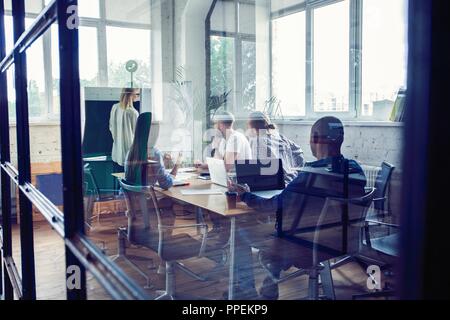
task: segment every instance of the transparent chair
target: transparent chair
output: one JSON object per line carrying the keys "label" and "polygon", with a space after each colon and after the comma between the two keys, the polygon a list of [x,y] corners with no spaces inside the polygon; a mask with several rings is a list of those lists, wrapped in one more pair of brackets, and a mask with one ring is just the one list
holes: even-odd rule
{"label": "transparent chair", "polygon": [[[260,263],[268,273],[274,283],[279,284],[300,276],[308,275],[309,281],[308,299],[315,300],[319,298],[335,299],[335,294],[331,272],[332,268],[330,261],[358,251],[359,241],[359,230],[365,221],[368,210],[371,205],[376,189],[371,189],[363,197],[348,199],[337,197],[328,197],[320,202],[320,197],[314,196],[308,196],[303,199],[311,205],[311,214],[302,214],[302,228],[297,228],[299,220],[294,217],[288,217],[284,223],[289,226],[281,237],[276,237],[262,244],[259,253]],[[273,274],[264,256],[270,256],[270,260],[281,265],[281,269],[286,270],[293,266],[298,270],[283,276],[278,277]],[[347,206],[348,218],[344,220],[344,206]],[[323,291],[323,295],[319,296],[319,278]],[[345,235],[347,239],[346,248],[343,248]],[[323,203],[322,208],[313,208],[320,203]]]}
{"label": "transparent chair", "polygon": [[[166,280],[166,286],[164,291],[160,293],[156,300],[167,299],[191,299],[194,297],[183,296],[176,293],[175,269],[179,270],[191,277],[200,281],[205,281],[205,278],[193,272],[179,261],[197,257],[204,257],[207,247],[207,242],[208,226],[204,224],[174,225],[160,207],[158,199],[154,190],[153,186],[131,186],[121,179],[120,184],[124,192],[128,210],[128,222],[127,235],[130,243],[142,246],[152,250],[157,253],[161,260],[165,262]],[[197,239],[187,233],[175,233],[174,231],[184,230],[188,231],[191,230],[193,235],[197,233],[198,227],[201,231],[201,240]],[[154,207],[149,207],[150,201]],[[213,249],[208,247],[208,251]]]}

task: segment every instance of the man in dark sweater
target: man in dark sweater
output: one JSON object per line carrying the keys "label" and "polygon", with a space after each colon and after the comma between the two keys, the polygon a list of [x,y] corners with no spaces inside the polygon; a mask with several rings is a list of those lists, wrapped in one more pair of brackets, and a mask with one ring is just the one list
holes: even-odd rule
{"label": "man in dark sweater", "polygon": [[[341,153],[341,149],[344,139],[344,128],[342,122],[334,117],[324,117],[316,122],[312,127],[310,140],[311,150],[317,161],[305,164],[305,168],[286,188],[281,194],[270,199],[261,198],[251,193],[248,186],[230,185],[230,190],[238,192],[240,199],[250,207],[260,211],[270,211],[277,212],[282,215],[283,219],[287,223],[295,221],[291,227],[292,231],[297,228],[304,213],[301,204],[307,198],[314,202],[312,207],[320,212],[327,197],[343,197],[343,176],[345,159]],[[252,265],[251,246],[257,246],[254,235],[245,228],[239,228],[237,234],[238,252],[236,262],[236,273],[241,292],[253,293],[255,289],[253,272],[252,268],[247,267]],[[348,185],[349,197],[354,198],[363,196],[365,192],[366,179],[363,171],[356,161],[348,160],[348,171],[351,175]],[[270,266],[272,276],[279,277],[282,270],[287,270],[292,265],[289,254],[281,259],[279,254],[264,251],[263,258]],[[261,293],[264,298],[278,299],[278,285],[268,276],[264,281]],[[330,171],[337,174],[333,179],[325,178]],[[249,298],[248,294],[243,294],[243,298]],[[289,217],[294,218],[289,221]]]}

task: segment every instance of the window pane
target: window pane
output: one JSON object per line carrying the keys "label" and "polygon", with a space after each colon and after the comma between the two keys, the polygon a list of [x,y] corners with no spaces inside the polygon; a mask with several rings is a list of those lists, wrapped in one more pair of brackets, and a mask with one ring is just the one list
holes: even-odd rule
{"label": "window pane", "polygon": [[[25,12],[28,14],[37,14],[41,12],[42,8],[42,1],[36,0],[25,0]],[[7,11],[11,12],[12,10],[12,1],[15,1],[13,0],[6,0],[5,2],[4,0],[5,11]]]}
{"label": "window pane", "polygon": [[14,41],[13,36],[13,23],[12,16],[5,16],[5,36],[6,48],[6,52],[7,54],[11,52],[13,48]]}
{"label": "window pane", "polygon": [[281,10],[286,9],[293,6],[298,5],[305,2],[307,0],[271,0],[271,8],[272,12],[280,11]]}
{"label": "window pane", "polygon": [[129,86],[131,81],[131,75],[125,68],[126,62],[130,60],[135,60],[138,64],[138,69],[134,76],[134,87],[147,86],[151,83],[150,64],[150,46],[151,48],[150,30],[122,28],[116,27],[107,27],[107,41],[108,63],[108,85],[114,87],[120,87]]}
{"label": "window pane", "polygon": [[255,110],[256,88],[256,43],[254,42],[243,41],[242,44],[242,106],[241,110]]}
{"label": "window pane", "polygon": [[[26,51],[27,57],[27,69],[28,91],[29,113],[30,118],[34,118],[47,116],[48,112],[48,105],[45,87],[45,76],[43,50],[43,38],[41,37],[35,41],[31,47]],[[33,19],[26,19],[26,27],[28,28],[33,23]]]}
{"label": "window pane", "polygon": [[[272,80],[273,94],[281,104],[283,116],[305,116],[305,62],[306,58],[305,41],[305,12],[301,12],[295,14],[280,18],[273,21],[272,28],[273,45],[272,48]],[[291,32],[295,29],[295,33]]]}
{"label": "window pane", "polygon": [[[80,17],[93,18],[98,18],[100,17],[99,12],[99,0],[78,0],[78,13]],[[49,0],[45,0],[45,4],[47,5],[51,1]]]}
{"label": "window pane", "polygon": [[[43,8],[42,3],[42,1],[38,0],[39,1],[33,0],[26,0],[25,3],[25,12],[27,13],[36,14],[40,13]],[[13,1],[15,0],[11,0]]]}
{"label": "window pane", "polygon": [[145,0],[130,0],[126,1],[120,0],[105,0],[106,14],[106,19],[112,21],[146,24],[149,25],[151,17],[151,1]]}
{"label": "window pane", "polygon": [[372,116],[372,119],[383,120],[388,120],[399,89],[406,87],[407,67],[407,25],[406,12],[407,0],[365,0],[363,4],[363,41],[362,76],[363,108],[362,113],[366,116]]}
{"label": "window pane", "polygon": [[211,96],[220,96],[231,91],[232,92],[228,95],[227,102],[228,106],[233,106],[234,72],[234,47],[235,43],[233,38],[216,36],[211,36],[211,74],[210,78],[211,90]]}
{"label": "window pane", "polygon": [[336,112],[349,111],[349,5],[349,1],[343,1],[338,3],[320,8],[314,10],[314,110],[317,112]]}
{"label": "window pane", "polygon": [[78,12],[80,17],[97,18],[99,18],[99,1],[97,0],[78,0],[79,12]]}
{"label": "window pane", "polygon": [[256,9],[255,4],[251,4],[239,3],[239,33],[250,34],[255,35],[256,33],[256,18],[255,13]]}
{"label": "window pane", "polygon": [[[82,87],[91,86],[98,86],[98,74],[99,70],[98,63],[98,47],[97,28],[80,26],[79,29],[79,55],[80,63],[79,67],[80,75],[80,82]],[[59,79],[60,75],[59,66],[59,51],[58,32],[57,25],[52,25],[52,59],[54,86],[54,90],[59,90]]]}
{"label": "window pane", "polygon": [[236,23],[235,18],[236,14],[235,6],[234,2],[230,1],[218,1],[215,6],[213,13],[211,17],[211,30],[217,31],[230,32],[236,32]]}

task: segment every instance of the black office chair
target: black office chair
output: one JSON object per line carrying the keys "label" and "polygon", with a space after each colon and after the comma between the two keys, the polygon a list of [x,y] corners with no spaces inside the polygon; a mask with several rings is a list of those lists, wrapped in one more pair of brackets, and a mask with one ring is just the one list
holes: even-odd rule
{"label": "black office chair", "polygon": [[[152,250],[165,262],[166,268],[166,286],[165,291],[157,293],[161,293],[155,300],[168,299],[173,300],[177,298],[184,299],[192,299],[192,297],[184,297],[175,293],[175,269],[178,269],[195,279],[205,281],[204,277],[197,275],[178,261],[196,257],[203,257],[206,251],[210,249],[206,246],[208,226],[204,224],[178,225],[171,225],[164,217],[164,211],[160,209],[156,195],[153,186],[134,186],[127,184],[124,180],[119,180],[120,184],[124,192],[128,210],[128,223],[127,234],[129,242],[133,244],[142,246]],[[197,231],[197,227],[202,230],[201,240],[198,240],[186,233],[174,234],[173,231],[183,229],[191,229]],[[149,199],[153,204],[153,208],[149,208]]]}
{"label": "black office chair", "polygon": [[92,168],[90,168],[89,164],[84,164],[84,178],[86,183],[88,187],[86,187],[85,194],[90,196],[92,198],[88,201],[92,201],[91,208],[92,206],[92,213],[90,214],[88,223],[91,229],[92,227],[92,220],[97,217],[97,223],[99,223],[101,214],[108,213],[111,212],[102,212],[98,211],[94,214],[93,211],[95,203],[102,202],[106,202],[116,200],[123,198],[120,194],[117,194],[117,190],[107,189],[100,189],[97,182],[95,176],[92,171]]}
{"label": "black office chair", "polygon": [[386,162],[382,162],[381,169],[378,174],[375,183],[375,193],[373,203],[373,209],[372,207],[367,216],[371,218],[376,217],[383,217],[390,214],[389,210],[386,210],[387,195],[387,191],[389,187],[393,172],[396,168],[394,166]]}
{"label": "black office chair", "polygon": [[[363,243],[366,247],[377,253],[378,257],[383,262],[382,269],[385,270],[392,267],[392,260],[396,260],[399,256],[400,230],[400,226],[397,224],[389,223],[378,220],[372,220],[368,219],[364,227],[365,239]],[[368,298],[376,298],[383,297],[387,299],[390,297],[394,297],[396,293],[389,282],[385,282],[385,286],[379,290],[363,294],[353,295],[353,300]],[[372,234],[371,229],[375,227],[383,227],[388,230],[384,236],[376,235]]]}
{"label": "black office chair", "polygon": [[[364,226],[361,230],[362,245],[364,249],[374,252],[377,256],[377,260],[370,259],[377,265],[379,265],[384,269],[391,268],[392,260],[398,258],[399,254],[398,250],[399,244],[400,227],[398,224],[386,222],[386,217],[391,215],[388,209],[386,211],[386,194],[395,167],[387,162],[383,162],[375,183],[376,193],[373,206],[370,210]],[[358,299],[384,297],[387,298],[395,296],[395,292],[387,281],[384,288],[370,293],[354,295],[353,299]]]}
{"label": "black office chair", "polygon": [[[371,207],[368,210],[366,216],[366,220],[370,219],[375,221],[382,220],[391,213],[386,209],[387,193],[393,172],[395,167],[387,162],[383,162],[375,180],[374,187],[374,196]],[[352,255],[348,255],[332,264],[331,268],[336,269],[352,261],[356,261],[362,265],[369,264],[379,264],[380,262],[367,255],[362,253],[366,236],[364,233],[364,228],[361,227],[359,240],[360,239],[358,252]],[[367,190],[371,190],[373,188],[367,188]]]}
{"label": "black office chair", "polygon": [[[344,256],[342,245],[343,230],[341,218],[342,205],[349,205],[349,233],[358,235],[358,229],[365,220],[369,208],[372,203],[375,192],[373,188],[362,197],[350,199],[327,197],[313,228],[307,227],[300,231],[287,232],[283,238],[275,238],[261,248],[258,256],[261,264],[268,273],[274,283],[279,284],[296,277],[308,274],[309,280],[309,299],[314,300],[320,298],[335,299],[330,260]],[[283,277],[277,278],[272,274],[267,262],[263,256],[266,252],[270,252],[271,260],[276,262],[288,260],[287,267],[294,265],[298,270]],[[354,250],[351,245],[360,238],[349,235],[350,243],[349,250]],[[319,273],[323,288],[323,296],[319,296]],[[309,200],[316,197],[308,196]]]}

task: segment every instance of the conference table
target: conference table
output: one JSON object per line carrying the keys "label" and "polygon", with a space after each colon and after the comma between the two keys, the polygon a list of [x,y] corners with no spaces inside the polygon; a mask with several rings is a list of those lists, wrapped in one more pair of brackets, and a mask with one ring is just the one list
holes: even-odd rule
{"label": "conference table", "polygon": [[[237,221],[238,218],[246,215],[260,213],[250,208],[243,202],[238,202],[235,209],[228,209],[227,200],[225,194],[228,188],[213,184],[211,181],[199,179],[197,174],[191,174],[191,177],[184,181],[189,184],[184,186],[173,187],[168,190],[164,190],[159,188],[155,188],[155,192],[170,198],[196,207],[197,221],[203,221],[203,210],[207,210],[211,213],[224,217],[230,220],[230,237],[229,241],[230,249],[229,276],[229,281],[228,300],[234,300],[235,277],[234,268],[235,270],[236,248],[235,244]],[[113,173],[114,178],[124,179],[124,173]],[[183,194],[187,190],[193,193],[189,195]],[[221,194],[201,194],[209,192]],[[199,192],[199,194],[194,193]]]}

